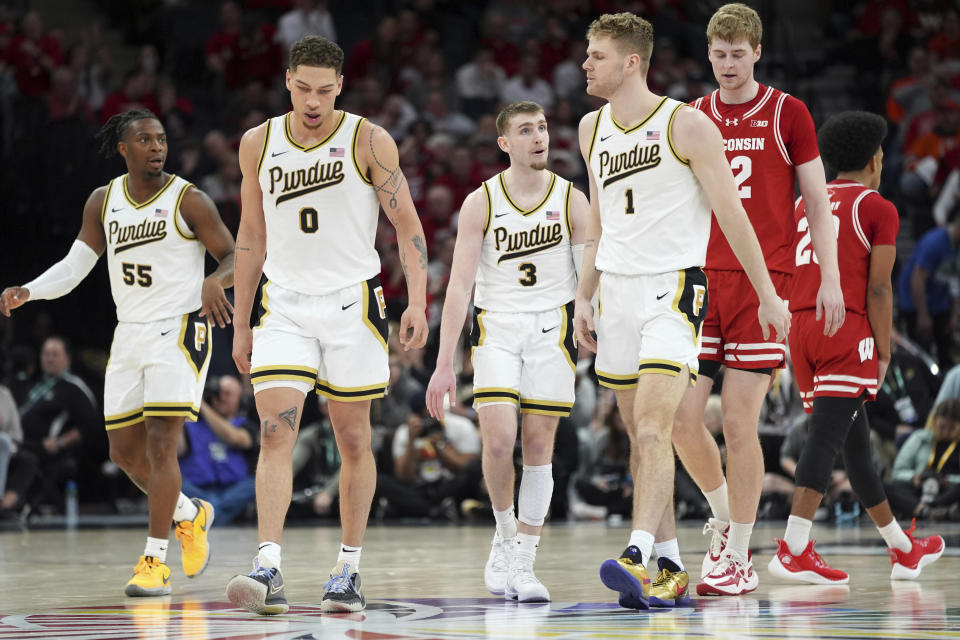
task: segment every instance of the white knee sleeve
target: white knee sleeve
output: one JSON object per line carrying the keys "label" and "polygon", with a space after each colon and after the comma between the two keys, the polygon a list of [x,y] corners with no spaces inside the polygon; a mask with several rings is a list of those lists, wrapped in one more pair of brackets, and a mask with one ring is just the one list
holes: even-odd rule
{"label": "white knee sleeve", "polygon": [[519,521],[532,526],[542,526],[550,506],[554,482],[552,476],[552,463],[547,465],[535,466],[524,465],[519,494],[518,507],[518,517]]}

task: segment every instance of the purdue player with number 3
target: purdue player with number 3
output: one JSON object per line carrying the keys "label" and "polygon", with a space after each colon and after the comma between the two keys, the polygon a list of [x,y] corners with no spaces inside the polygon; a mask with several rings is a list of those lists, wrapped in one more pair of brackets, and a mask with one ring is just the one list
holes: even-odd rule
{"label": "purdue player with number 3", "polygon": [[[549,142],[546,119],[541,105],[523,100],[509,105],[497,116],[498,144],[510,157],[510,167],[487,181],[465,199],[458,218],[458,233],[442,317],[437,366],[427,389],[427,404],[432,416],[442,420],[444,397],[457,398],[453,359],[472,290],[476,281],[472,332],[475,407],[479,416],[483,443],[482,466],[496,521],[496,530],[485,571],[485,584],[490,592],[523,602],[550,601],[549,592],[532,571],[543,523],[551,502],[553,488],[552,461],[554,437],[559,418],[569,415],[574,402],[576,351],[572,320],[572,302],[576,292],[576,274],[572,246],[581,244],[589,206],[583,193],[573,188],[571,183],[546,170]],[[514,513],[514,444],[517,439],[517,408],[523,416],[522,431],[523,472],[520,484],[517,517]]]}
{"label": "purdue player with number 3", "polygon": [[[700,568],[701,583],[696,587],[700,595],[736,595],[756,589],[759,580],[749,557],[749,543],[761,493],[764,468],[757,428],[761,409],[774,370],[785,366],[786,344],[765,338],[754,320],[758,299],[749,293],[746,276],[732,252],[728,241],[715,220],[712,226],[705,269],[709,283],[710,308],[704,321],[698,383],[685,394],[677,413],[673,442],[682,462],[707,499],[714,513],[704,530],[713,534]],[[817,313],[825,318],[824,333],[832,336],[843,323],[844,309],[837,264],[836,239],[826,197],[825,179],[811,116],[802,101],[756,81],[752,73],[761,53],[762,24],[757,12],[741,3],[723,5],[712,17],[707,26],[708,54],[719,89],[693,102],[721,131],[727,160],[733,172],[738,195],[761,245],[766,263],[780,297],[790,298],[790,278],[794,268],[791,215],[796,181],[807,203],[812,242],[821,258],[820,268],[824,276],[817,297]],[[717,445],[703,423],[704,410],[720,365],[726,365],[722,393],[722,409],[727,458],[725,478]]]}
{"label": "purdue player with number 3", "polygon": [[[242,214],[237,246],[236,322],[233,355],[240,372],[250,372],[263,430],[256,476],[259,546],[252,573],[233,577],[226,588],[230,601],[262,615],[287,612],[280,565],[283,523],[292,493],[292,454],[306,394],[314,388],[326,398],[342,462],[340,473],[340,508],[344,542],[321,599],[323,612],[359,611],[365,607],[358,570],[362,542],[376,482],[376,469],[371,448],[370,401],[385,394],[389,376],[385,304],[379,280],[380,260],[374,245],[380,205],[395,228],[409,296],[408,305],[401,318],[400,343],[406,349],[423,347],[427,337],[425,310],[427,254],[423,231],[399,164],[397,145],[385,130],[333,106],[342,88],[343,50],[320,36],[308,36],[291,45],[286,81],[294,109],[245,132],[240,145]],[[263,274],[256,330],[249,326],[255,289]]]}
{"label": "purdue player with number 3", "polygon": [[[113,116],[97,134],[101,152],[108,158],[119,153],[126,163],[127,173],[94,190],[84,205],[82,227],[67,256],[28,284],[5,289],[0,296],[0,311],[6,315],[29,300],[58,298],[70,292],[91,271],[104,250],[118,319],[105,376],[104,411],[111,458],[148,497],[149,532],[146,547],[124,592],[131,597],[171,594],[170,571],[165,563],[171,518],[176,524],[185,575],[193,578],[205,569],[209,555],[207,531],[215,518],[211,504],[181,494],[177,444],[185,419],[197,420],[210,354],[210,315],[221,328],[230,322],[231,307],[223,292],[233,281],[234,241],[209,197],[181,178],[163,171],[167,150],[166,134],[158,118],[147,110],[132,110]],[[204,279],[204,253],[208,250],[221,266]]]}
{"label": "purdue player with number 3", "polygon": [[810,431],[798,461],[792,507],[785,534],[769,564],[770,572],[780,577],[815,584],[847,584],[847,573],[828,566],[814,549],[809,537],[813,518],[826,490],[837,453],[843,451],[844,465],[853,488],[887,544],[892,566],[891,579],[912,579],[944,552],[944,540],[939,536],[913,539],[913,527],[904,533],[894,517],[870,455],[870,431],[862,405],[865,400],[872,400],[889,364],[892,317],[891,274],[895,260],[899,218],[896,208],[876,191],[880,184],[883,152],[881,145],[888,129],[884,118],[867,112],[844,112],[831,117],[820,129],[820,147],[827,162],[839,175],[827,188],[836,232],[847,319],[834,336],[827,337],[815,312],[821,276],[816,253],[811,250],[805,198],[797,201],[794,226],[796,265],[790,306],[795,318],[790,334],[792,360],[805,411],[810,415]]}

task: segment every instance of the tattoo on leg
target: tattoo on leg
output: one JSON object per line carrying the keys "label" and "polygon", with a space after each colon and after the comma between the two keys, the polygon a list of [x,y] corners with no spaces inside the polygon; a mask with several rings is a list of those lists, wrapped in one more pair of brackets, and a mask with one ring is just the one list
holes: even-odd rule
{"label": "tattoo on leg", "polygon": [[272,433],[276,432],[278,428],[278,424],[270,424],[269,421],[265,419],[263,422],[263,436],[266,437]]}
{"label": "tattoo on leg", "polygon": [[282,420],[286,422],[292,431],[296,430],[295,429],[297,414],[297,407],[292,407],[287,410],[280,413],[279,416]]}

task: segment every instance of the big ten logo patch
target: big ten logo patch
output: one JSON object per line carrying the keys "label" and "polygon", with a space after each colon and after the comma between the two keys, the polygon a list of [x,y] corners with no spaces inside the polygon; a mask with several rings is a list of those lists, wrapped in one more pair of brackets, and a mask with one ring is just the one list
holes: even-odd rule
{"label": "big ten logo patch", "polygon": [[875,341],[873,337],[861,339],[858,347],[859,355],[861,363],[866,361],[872,359],[875,347]]}
{"label": "big ten logo patch", "polygon": [[378,285],[374,291],[381,319],[386,319],[386,309],[385,300],[382,287]]}
{"label": "big ten logo patch", "polygon": [[202,351],[207,340],[207,325],[203,322],[194,322],[195,329],[194,336],[194,347],[197,352]]}

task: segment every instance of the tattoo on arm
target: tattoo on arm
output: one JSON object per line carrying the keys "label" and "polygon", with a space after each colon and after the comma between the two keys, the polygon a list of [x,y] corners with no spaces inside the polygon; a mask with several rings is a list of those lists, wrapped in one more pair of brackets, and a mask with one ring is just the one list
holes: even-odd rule
{"label": "tattoo on arm", "polygon": [[374,146],[374,134],[377,129],[377,126],[371,126],[369,141],[371,156],[378,166],[387,172],[388,176],[380,185],[374,184],[375,190],[390,195],[389,206],[392,209],[396,209],[398,205],[397,195],[404,181],[404,176],[399,166],[393,169],[389,168],[382,163],[377,156]]}
{"label": "tattoo on arm", "polygon": [[296,426],[297,414],[298,411],[296,407],[292,407],[287,410],[280,413],[279,416],[283,421],[287,423],[291,430],[294,431]]}
{"label": "tattoo on arm", "polygon": [[421,269],[426,270],[428,263],[427,250],[424,238],[418,235],[413,238],[412,242],[419,255],[419,265]]}
{"label": "tattoo on arm", "polygon": [[250,248],[248,247],[244,247],[237,245],[236,247],[236,251],[250,251]]}

